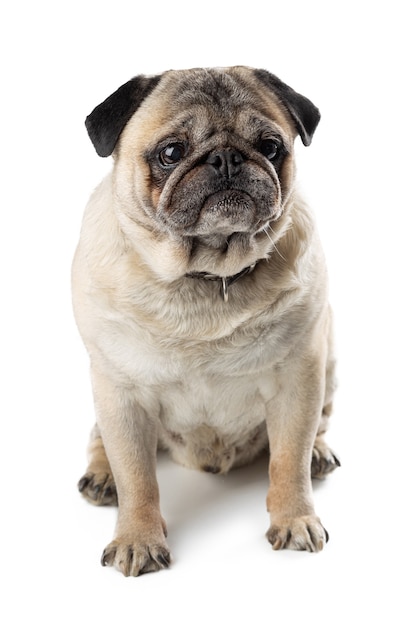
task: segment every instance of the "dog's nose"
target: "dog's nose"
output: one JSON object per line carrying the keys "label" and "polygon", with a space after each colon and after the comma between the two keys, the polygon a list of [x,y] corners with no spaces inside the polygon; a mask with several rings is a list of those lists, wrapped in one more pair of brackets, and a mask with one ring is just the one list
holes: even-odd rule
{"label": "dog's nose", "polygon": [[214,167],[224,178],[230,178],[236,175],[240,171],[244,158],[240,152],[234,149],[226,149],[221,151],[215,151],[209,154],[206,160],[206,162]]}

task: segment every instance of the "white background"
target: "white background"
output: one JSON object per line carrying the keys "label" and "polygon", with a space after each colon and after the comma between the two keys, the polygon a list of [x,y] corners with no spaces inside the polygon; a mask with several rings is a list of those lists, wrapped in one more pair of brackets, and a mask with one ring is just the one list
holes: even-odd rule
{"label": "white background", "polygon": [[[1,587],[0,618],[3,624],[166,624],[168,620],[183,624],[345,624],[416,624],[416,472],[415,468],[416,374],[416,166],[415,13],[412,1],[262,1],[159,2],[153,1],[48,2],[40,0],[4,3],[1,13],[1,226],[0,230],[2,414],[1,421]],[[112,536],[117,510],[93,508],[82,500],[75,486],[85,467],[85,448],[93,417],[87,359],[72,318],[69,281],[70,267],[84,207],[90,193],[112,164],[96,155],[84,129],[84,119],[93,107],[134,74],[197,66],[223,66],[240,63],[268,69],[319,105],[323,117],[309,149],[297,141],[300,184],[317,216],[328,261],[337,333],[340,384],[329,440],[342,460],[342,468],[314,488],[317,510],[330,534],[330,542],[320,555],[272,551],[264,536],[268,523],[265,505],[267,481],[265,460],[222,478],[182,469],[163,457],[159,465],[162,511],[168,523],[173,562],[170,570],[130,580],[98,563],[102,550]]]}

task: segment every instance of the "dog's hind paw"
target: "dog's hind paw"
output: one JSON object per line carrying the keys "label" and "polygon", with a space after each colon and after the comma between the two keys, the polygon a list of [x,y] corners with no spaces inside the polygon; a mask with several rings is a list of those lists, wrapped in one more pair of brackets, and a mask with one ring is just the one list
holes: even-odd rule
{"label": "dog's hind paw", "polygon": [[340,461],[331,449],[327,445],[323,438],[320,436],[317,437],[313,448],[311,466],[311,478],[321,479],[326,477],[325,476],[341,465]]}
{"label": "dog's hind paw", "polygon": [[91,503],[99,506],[102,505],[117,505],[117,494],[115,482],[111,473],[100,473],[88,472],[78,481],[78,488],[81,494]]}

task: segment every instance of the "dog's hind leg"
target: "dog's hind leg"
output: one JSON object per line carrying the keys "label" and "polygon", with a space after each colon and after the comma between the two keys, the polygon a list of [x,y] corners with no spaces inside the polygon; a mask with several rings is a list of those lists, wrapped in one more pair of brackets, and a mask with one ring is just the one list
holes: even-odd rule
{"label": "dog's hind leg", "polygon": [[333,355],[331,317],[330,313],[329,351],[326,369],[326,385],[324,403],[322,414],[313,448],[311,466],[311,474],[312,478],[321,479],[341,465],[337,457],[327,444],[324,438],[324,436],[328,428],[328,424],[332,411],[332,405],[334,393],[336,388],[335,365],[335,360]]}
{"label": "dog's hind leg", "polygon": [[86,472],[78,482],[78,489],[89,502],[96,505],[117,505],[117,492],[113,476],[98,426],[96,423],[92,430],[88,447],[88,466]]}

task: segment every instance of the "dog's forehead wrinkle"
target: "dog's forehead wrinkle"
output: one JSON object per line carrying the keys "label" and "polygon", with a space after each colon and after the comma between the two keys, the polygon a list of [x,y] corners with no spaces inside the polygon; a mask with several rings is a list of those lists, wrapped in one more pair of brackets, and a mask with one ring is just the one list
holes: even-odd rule
{"label": "dog's forehead wrinkle", "polygon": [[[289,149],[290,139],[281,124],[265,116],[260,110],[258,115],[254,115],[250,108],[241,107],[229,110],[227,114],[212,107],[208,112],[207,107],[198,104],[188,110],[185,116],[176,120],[175,124],[168,130],[171,138],[177,136],[180,140],[186,136],[194,142],[199,143],[223,135],[222,139],[227,142],[227,140],[237,136],[253,143],[263,136],[280,136]],[[167,130],[165,130],[164,136],[158,139],[158,143],[166,139]]]}
{"label": "dog's forehead wrinkle", "polygon": [[[186,136],[192,143],[197,144],[217,138],[224,142],[226,146],[234,137],[238,137],[254,143],[262,134],[282,135],[283,131],[279,126],[275,126],[273,122],[265,120],[260,117],[255,118],[251,116],[244,110],[237,111],[227,116],[221,113],[217,114],[212,110],[209,115],[205,107],[197,106],[187,116],[177,121],[175,126],[170,127],[169,138],[177,137],[181,140]],[[163,137],[158,139],[158,144],[166,140],[166,131]]]}
{"label": "dog's forehead wrinkle", "polygon": [[[266,131],[282,133],[282,115],[270,106],[270,102],[266,102],[261,92],[250,81],[244,80],[240,73],[226,68],[210,68],[208,69],[195,69],[188,72],[173,72],[161,86],[164,105],[164,119],[176,120],[176,132],[181,133],[190,133],[199,139],[207,139],[219,132],[225,131],[234,132],[253,140]],[[161,93],[157,98],[160,102]]]}
{"label": "dog's forehead wrinkle", "polygon": [[248,85],[244,86],[237,77],[225,70],[211,69],[206,70],[195,70],[191,73],[186,73],[182,81],[177,82],[173,84],[175,92],[175,100],[180,108],[185,107],[189,108],[197,104],[209,107],[213,110],[217,109],[224,115],[236,109],[246,105],[253,105],[254,101],[254,97],[248,89]]}
{"label": "dog's forehead wrinkle", "polygon": [[[204,120],[209,115],[214,127],[220,124],[224,125],[228,123],[234,128],[238,126],[247,129],[260,130],[264,124],[270,126],[277,125],[281,131],[288,126],[285,113],[271,101],[264,92],[251,83],[246,73],[242,76],[239,71],[235,72],[232,68],[211,68],[202,70],[193,70],[191,74],[186,73],[182,80],[172,85],[172,100],[175,104],[177,113],[182,110],[193,110],[201,112]],[[252,116],[255,110],[258,117]],[[196,122],[201,123],[198,117]]]}

